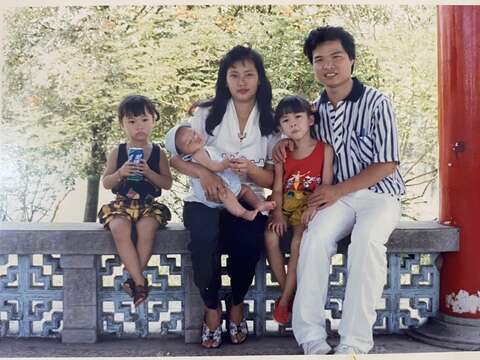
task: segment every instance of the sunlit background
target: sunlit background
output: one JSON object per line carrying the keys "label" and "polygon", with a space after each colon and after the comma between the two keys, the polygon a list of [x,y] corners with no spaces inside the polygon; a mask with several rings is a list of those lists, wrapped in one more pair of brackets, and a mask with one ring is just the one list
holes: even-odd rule
{"label": "sunlit background", "polygon": [[[2,58],[0,145],[0,220],[28,222],[71,222],[94,221],[98,207],[112,199],[113,195],[102,188],[99,181],[105,162],[105,153],[123,140],[116,117],[116,106],[124,95],[138,92],[155,100],[161,115],[152,140],[161,144],[165,132],[175,123],[188,117],[187,110],[193,102],[213,96],[219,58],[234,45],[248,43],[262,54],[273,89],[275,105],[285,94],[298,94],[313,100],[321,89],[314,81],[309,63],[302,53],[303,40],[309,31],[320,24],[342,25],[355,36],[357,44],[356,77],[388,94],[395,106],[400,136],[402,170],[408,192],[403,201],[404,218],[424,220],[436,219],[438,210],[438,186],[436,10],[434,6],[323,5],[183,6],[163,6],[24,7],[5,9],[1,12]],[[161,199],[179,215],[186,179],[178,177],[174,190],[163,194]]]}

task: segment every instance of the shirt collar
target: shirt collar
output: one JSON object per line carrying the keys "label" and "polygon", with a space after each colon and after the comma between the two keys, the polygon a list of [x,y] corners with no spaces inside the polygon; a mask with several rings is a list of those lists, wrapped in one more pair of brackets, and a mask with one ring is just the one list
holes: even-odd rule
{"label": "shirt collar", "polygon": [[[353,84],[352,88],[350,92],[342,101],[349,101],[356,102],[363,94],[365,90],[365,88],[364,84],[355,77],[352,78]],[[320,98],[320,103],[327,103],[329,100],[326,90],[325,90],[321,93]]]}

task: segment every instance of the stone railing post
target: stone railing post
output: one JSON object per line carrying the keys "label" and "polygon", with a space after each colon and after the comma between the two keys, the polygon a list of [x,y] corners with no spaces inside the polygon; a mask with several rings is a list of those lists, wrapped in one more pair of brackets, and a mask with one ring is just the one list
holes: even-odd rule
{"label": "stone railing post", "polygon": [[62,343],[93,343],[97,341],[97,280],[96,255],[63,255],[61,258],[61,265],[64,270],[63,284],[64,286],[64,297],[63,308],[64,316],[62,338]]}
{"label": "stone railing post", "polygon": [[202,319],[204,311],[203,306],[203,302],[198,289],[195,285],[193,279],[193,272],[191,258],[189,253],[182,254],[182,265],[184,276],[185,297],[184,308],[185,343],[196,343],[200,342],[201,327],[203,319]]}

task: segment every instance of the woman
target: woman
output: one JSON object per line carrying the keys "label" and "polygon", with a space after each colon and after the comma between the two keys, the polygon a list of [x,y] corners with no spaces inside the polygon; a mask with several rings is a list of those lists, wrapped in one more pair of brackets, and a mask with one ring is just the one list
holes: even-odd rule
{"label": "woman", "polygon": [[[218,73],[215,96],[212,100],[199,104],[191,120],[191,127],[206,137],[206,144],[215,147],[225,156],[232,158],[231,169],[240,176],[242,183],[248,184],[259,196],[264,196],[262,188],[271,188],[273,181],[273,163],[271,159],[271,150],[279,136],[273,135],[275,128],[271,105],[272,94],[270,83],[266,76],[262,58],[256,51],[244,46],[236,46],[229,51],[221,61]],[[259,213],[252,222],[233,216],[223,209],[209,207],[203,204],[192,194],[185,198],[183,215],[185,227],[191,232],[191,242],[188,247],[191,251],[195,284],[199,288],[205,307],[204,323],[202,330],[202,346],[215,349],[221,345],[221,309],[218,294],[221,284],[221,271],[220,256],[222,252],[228,253],[227,272],[231,279],[232,292],[226,299],[228,318],[227,327],[232,343],[240,344],[245,341],[248,331],[243,312],[243,300],[253,279],[263,242],[263,232],[267,217]],[[197,164],[183,160],[178,156],[172,158],[171,165],[182,173],[199,179],[209,200],[218,201],[218,197],[225,189],[225,185],[218,176]]]}

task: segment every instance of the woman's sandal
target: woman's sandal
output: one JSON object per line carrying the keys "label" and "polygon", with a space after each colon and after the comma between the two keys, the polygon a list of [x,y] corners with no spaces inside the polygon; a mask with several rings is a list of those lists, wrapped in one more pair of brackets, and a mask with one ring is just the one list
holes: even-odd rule
{"label": "woman's sandal", "polygon": [[135,286],[135,284],[132,278],[127,278],[127,279],[122,285],[122,289],[131,297],[133,297]]}
{"label": "woman's sandal", "polygon": [[144,281],[144,285],[135,285],[133,293],[133,301],[135,306],[137,306],[144,302],[148,296],[149,291],[148,282],[148,281],[145,277]]}
{"label": "woman's sandal", "polygon": [[[247,322],[244,316],[238,325],[229,319],[230,314],[230,310],[232,306],[232,298],[229,293],[225,298],[225,302],[227,313],[227,319],[226,323],[229,334],[230,340],[232,344],[239,345],[246,341],[248,334],[248,329]],[[242,335],[239,341],[238,339],[238,334]]]}
{"label": "woman's sandal", "polygon": [[[215,349],[220,347],[222,343],[222,331],[221,324],[214,330],[213,331],[209,329],[205,321],[204,320],[202,328],[201,345],[205,348],[213,348]],[[210,346],[206,346],[207,341],[212,341],[212,345]]]}

